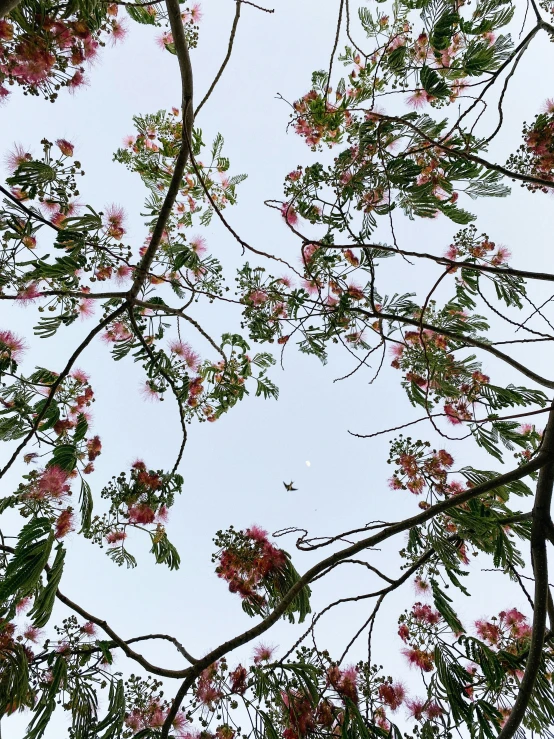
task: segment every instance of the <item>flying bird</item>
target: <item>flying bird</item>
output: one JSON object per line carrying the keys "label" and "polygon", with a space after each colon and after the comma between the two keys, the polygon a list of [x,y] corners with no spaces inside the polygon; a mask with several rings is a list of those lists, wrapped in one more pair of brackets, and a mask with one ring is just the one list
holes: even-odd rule
{"label": "flying bird", "polygon": [[291,482],[287,484],[288,483],[283,482],[283,484],[287,491],[295,491],[298,489],[293,487],[294,484],[291,480]]}

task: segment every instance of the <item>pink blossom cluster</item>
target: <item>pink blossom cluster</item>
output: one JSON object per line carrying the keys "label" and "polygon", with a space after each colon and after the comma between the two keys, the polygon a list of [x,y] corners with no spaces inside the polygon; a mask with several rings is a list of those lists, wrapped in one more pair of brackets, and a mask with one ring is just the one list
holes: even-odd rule
{"label": "pink blossom cluster", "polygon": [[436,493],[446,495],[450,494],[454,491],[448,481],[448,474],[454,462],[453,456],[444,449],[426,452],[425,448],[415,445],[411,445],[409,441],[404,441],[396,444],[394,450],[396,454],[392,459],[398,468],[388,482],[392,490],[407,489],[412,493],[418,495],[422,494],[426,489],[430,489]]}
{"label": "pink blossom cluster", "polygon": [[525,144],[532,161],[533,173],[542,178],[548,180],[554,180],[554,99],[550,99],[546,101],[544,108],[544,114],[537,117],[533,126],[527,130],[525,137]]}
{"label": "pink blossom cluster", "polygon": [[0,101],[9,95],[9,90],[3,83],[17,83],[33,94],[41,93],[53,100],[57,97],[57,91],[61,85],[74,90],[86,84],[84,64],[93,62],[97,56],[102,33],[110,34],[114,43],[126,35],[125,25],[117,19],[118,5],[105,5],[103,20],[93,26],[77,14],[66,15],[62,5],[60,13],[41,16],[37,11],[32,21],[33,25],[32,33],[15,21],[7,18],[0,19]]}
{"label": "pink blossom cluster", "polygon": [[518,644],[530,638],[531,634],[531,627],[527,617],[516,608],[512,608],[505,611],[501,611],[498,616],[488,620],[484,619],[480,619],[475,622],[475,628],[479,637],[485,641],[491,646],[498,648],[506,649],[509,651],[517,651]]}
{"label": "pink blossom cluster", "polygon": [[244,531],[242,536],[235,545],[221,551],[218,557],[219,563],[216,569],[217,575],[228,583],[230,591],[238,593],[242,599],[262,606],[265,602],[265,598],[261,593],[265,581],[285,566],[285,556],[282,551],[269,542],[267,532],[257,526],[253,526]]}

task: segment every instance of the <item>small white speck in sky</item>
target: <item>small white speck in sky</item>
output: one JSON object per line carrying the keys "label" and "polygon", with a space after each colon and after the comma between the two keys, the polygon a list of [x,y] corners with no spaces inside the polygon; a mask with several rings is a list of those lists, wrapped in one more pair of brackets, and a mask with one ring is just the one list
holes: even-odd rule
{"label": "small white speck in sky", "polygon": [[311,466],[311,462],[309,461],[307,461],[305,462],[306,466],[310,467]]}

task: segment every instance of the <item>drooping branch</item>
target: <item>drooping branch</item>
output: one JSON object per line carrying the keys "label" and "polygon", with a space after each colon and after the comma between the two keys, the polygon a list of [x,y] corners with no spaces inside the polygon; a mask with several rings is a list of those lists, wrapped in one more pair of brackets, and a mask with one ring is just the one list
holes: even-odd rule
{"label": "drooping branch", "polygon": [[237,28],[240,16],[242,0],[236,0],[236,10],[230,34],[227,53],[221,66],[207,92],[195,111],[194,116],[196,118],[198,114],[211,95],[213,91],[220,79],[228,63],[231,56]]}
{"label": "drooping branch", "polygon": [[[146,669],[155,674],[166,677],[175,677],[175,671],[167,670],[151,664],[141,655],[130,648],[128,644],[153,639],[162,639],[172,642],[183,656],[193,665],[197,662],[177,639],[169,635],[161,634],[146,635],[132,638],[125,640],[121,637],[108,625],[106,621],[98,618],[84,609],[57,589],[56,594],[57,599],[87,621],[96,625],[109,635],[112,640],[105,645],[110,648],[120,647],[127,657],[137,662]],[[15,554],[15,549],[8,545],[0,544],[0,551],[11,554]],[[52,569],[47,563],[44,568],[48,580]],[[180,678],[180,671],[176,676]]]}
{"label": "drooping branch", "polygon": [[32,427],[17,447],[6,464],[0,471],[0,479],[8,471],[17,458],[19,454],[25,447],[37,431],[44,417],[53,401],[57,389],[69,374],[75,362],[85,349],[100,332],[126,309],[126,304],[123,304],[114,311],[107,315],[85,338],[75,350],[69,359],[64,368],[52,384],[47,398],[39,413],[35,417]]}
{"label": "drooping branch", "polygon": [[128,311],[129,318],[134,331],[137,338],[148,355],[153,365],[155,365],[162,376],[168,383],[177,402],[179,413],[182,435],[181,442],[175,463],[172,469],[172,473],[175,473],[180,463],[187,440],[187,432],[185,412],[182,398],[174,380],[159,363],[151,348],[145,340],[135,318],[131,307]]}

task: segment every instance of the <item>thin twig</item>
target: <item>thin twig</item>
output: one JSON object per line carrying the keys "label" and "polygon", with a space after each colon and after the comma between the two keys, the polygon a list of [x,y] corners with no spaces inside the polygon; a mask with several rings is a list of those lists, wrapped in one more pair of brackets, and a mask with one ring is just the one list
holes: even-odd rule
{"label": "thin twig", "polygon": [[236,0],[236,9],[229,40],[227,53],[223,62],[211,85],[206,94],[196,109],[194,115],[195,119],[197,117],[199,112],[202,108],[209,98],[220,79],[231,56],[241,10],[241,4],[242,0]]}

